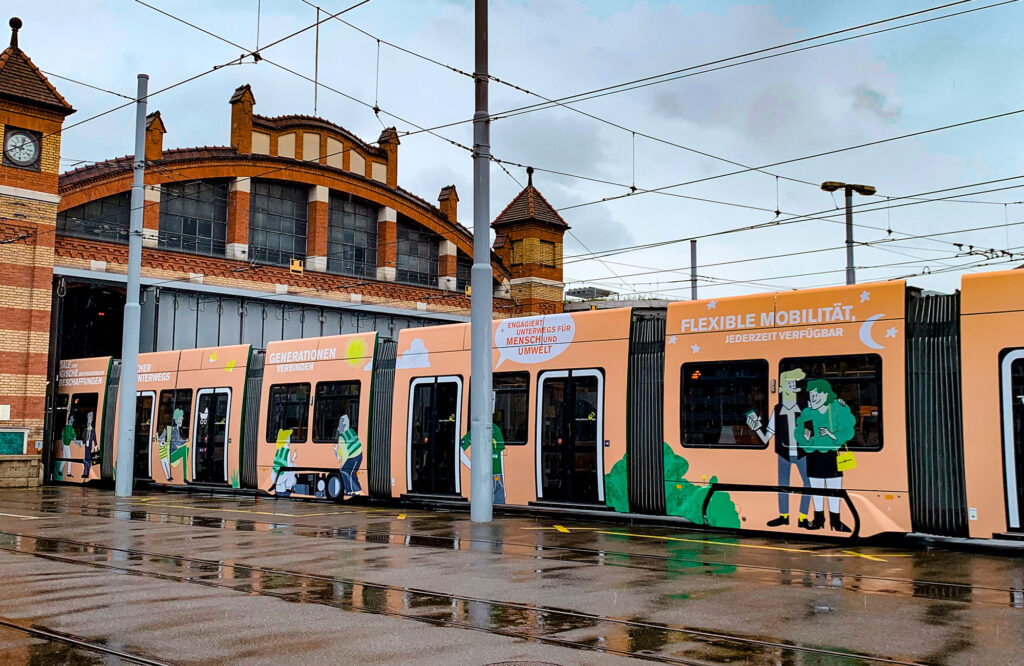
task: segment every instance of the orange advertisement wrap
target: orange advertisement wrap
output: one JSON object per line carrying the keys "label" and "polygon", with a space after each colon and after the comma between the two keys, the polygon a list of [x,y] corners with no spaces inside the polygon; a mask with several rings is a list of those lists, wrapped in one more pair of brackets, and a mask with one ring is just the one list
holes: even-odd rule
{"label": "orange advertisement wrap", "polygon": [[109,378],[112,361],[111,356],[94,358],[65,360],[60,362],[54,412],[53,462],[52,477],[55,481],[82,483],[92,480],[100,480],[103,447],[109,445],[103,438],[103,420]]}
{"label": "orange advertisement wrap", "polygon": [[665,356],[665,484],[667,513],[719,527],[795,532],[804,529],[835,537],[910,531],[906,449],[905,400],[904,283],[892,282],[675,303],[668,305]]}
{"label": "orange advertisement wrap", "polygon": [[138,356],[134,454],[134,475],[136,479],[148,479],[157,484],[180,486],[197,483],[238,488],[246,375],[250,352],[249,344],[222,347],[147,353]]}
{"label": "orange advertisement wrap", "polygon": [[282,496],[297,495],[339,500],[352,495],[366,495],[368,486],[364,461],[369,434],[371,382],[377,333],[367,333],[272,342],[267,348],[262,390],[259,429],[253,441],[257,442],[257,469],[260,489]]}
{"label": "orange advertisement wrap", "polygon": [[965,485],[970,537],[988,538],[1008,530],[1019,531],[1023,528],[1024,442],[1024,303],[1019,296],[1024,290],[1024,274],[1020,271],[964,275],[963,280],[961,318],[961,355]]}
{"label": "orange advertisement wrap", "polygon": [[[619,310],[543,315],[502,320],[493,322],[493,456],[490,463],[493,475],[493,499],[496,504],[525,505],[535,501],[607,506],[627,512],[626,425],[627,367],[631,310]],[[469,435],[470,329],[468,323],[445,326],[402,330],[398,341],[392,424],[391,481],[393,497],[408,494],[469,497],[472,456]]]}

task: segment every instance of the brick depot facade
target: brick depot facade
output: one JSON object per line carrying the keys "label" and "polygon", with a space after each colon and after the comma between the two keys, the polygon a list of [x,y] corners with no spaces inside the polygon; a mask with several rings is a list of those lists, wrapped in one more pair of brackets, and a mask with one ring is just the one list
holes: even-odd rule
{"label": "brick depot facade", "polygon": [[[400,328],[467,319],[471,303],[467,291],[473,235],[458,220],[458,194],[454,186],[443,186],[433,203],[398,186],[399,135],[390,127],[371,143],[324,119],[299,115],[270,118],[255,114],[256,96],[247,84],[229,96],[229,114],[211,120],[230,127],[225,147],[164,148],[165,135],[173,135],[173,120],[154,112],[147,118],[141,351],[248,342],[260,347],[275,339],[375,329],[392,336]],[[11,45],[0,57],[0,132],[22,130],[38,138],[40,157],[31,167],[5,161],[0,167],[0,329],[0,428],[26,430],[28,443],[42,438],[48,382],[59,358],[119,352],[120,310],[123,306],[133,157],[121,157],[59,173],[61,125],[73,109],[18,47],[15,30]],[[494,221],[496,237],[492,254],[496,317],[558,312],[562,306],[562,236],[568,227],[531,183]]]}

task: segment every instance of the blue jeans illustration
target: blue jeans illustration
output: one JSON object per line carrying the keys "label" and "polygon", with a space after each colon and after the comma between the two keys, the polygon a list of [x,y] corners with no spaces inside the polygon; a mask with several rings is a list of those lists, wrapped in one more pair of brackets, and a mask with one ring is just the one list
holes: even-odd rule
{"label": "blue jeans illustration", "polygon": [[345,491],[348,494],[355,494],[361,491],[361,486],[358,480],[357,473],[364,455],[360,454],[346,460],[339,470],[344,483]]}
{"label": "blue jeans illustration", "polygon": [[[792,465],[796,465],[805,487],[811,486],[807,472],[807,467],[806,458],[801,457],[797,458],[778,456],[778,481],[780,486],[789,486],[790,482]],[[779,493],[778,498],[779,514],[788,514],[789,510],[789,493]],[[800,514],[806,514],[808,510],[810,502],[810,495],[801,495],[800,504]]]}

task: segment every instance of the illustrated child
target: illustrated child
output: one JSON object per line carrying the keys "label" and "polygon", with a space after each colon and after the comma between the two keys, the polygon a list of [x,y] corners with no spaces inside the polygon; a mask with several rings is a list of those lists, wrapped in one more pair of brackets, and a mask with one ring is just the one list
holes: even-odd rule
{"label": "illustrated child", "polygon": [[[837,398],[828,380],[817,379],[807,382],[808,406],[801,413],[796,422],[796,433],[800,448],[807,452],[807,472],[812,488],[842,489],[842,473],[838,468],[837,459],[838,451],[855,436],[856,418],[848,406]],[[848,533],[852,530],[840,521],[840,497],[829,497],[830,526],[833,531]],[[823,497],[815,494],[814,498],[815,512],[814,518],[808,529],[816,530],[824,528]]]}
{"label": "illustrated child", "polygon": [[86,416],[87,422],[85,430],[79,444],[84,447],[84,453],[83,458],[84,468],[82,478],[89,478],[92,465],[94,452],[98,451],[96,440],[95,430],[93,426],[94,416],[94,412],[88,412]]}
{"label": "illustrated child", "polygon": [[297,481],[295,471],[288,471],[288,468],[294,466],[297,453],[290,450],[290,439],[293,429],[284,430],[282,429],[278,431],[276,446],[277,446],[272,468],[273,478],[271,490],[274,490],[277,495],[284,497],[289,496]]}
{"label": "illustrated child", "polygon": [[348,415],[341,415],[337,430],[337,443],[334,447],[334,451],[338,460],[344,485],[344,492],[348,494],[357,494],[362,490],[358,478],[357,473],[363,458],[362,445],[355,430],[350,427],[350,420]]}
{"label": "illustrated child", "polygon": [[172,416],[173,426],[169,425],[158,435],[157,442],[158,453],[165,476],[168,481],[173,481],[172,466],[177,466],[184,461],[183,474],[187,482],[189,441],[184,439],[181,432],[184,416],[183,410],[175,409]]}
{"label": "illustrated child", "polygon": [[[492,463],[493,485],[493,496],[492,500],[494,504],[504,504],[506,500],[506,494],[504,480],[503,452],[505,448],[504,438],[500,427],[496,424],[492,424]],[[471,433],[467,432],[460,441],[460,456],[462,463],[471,469],[471,459],[465,454],[471,447]]]}
{"label": "illustrated child", "polygon": [[[798,393],[802,390],[797,383],[805,378],[805,372],[798,368],[781,373],[779,377],[780,389],[780,399],[772,411],[767,427],[763,427],[760,417],[752,411],[747,414],[747,424],[758,436],[765,445],[775,436],[775,451],[778,457],[778,482],[780,486],[790,486],[792,466],[796,466],[805,487],[810,487],[807,469],[806,452],[799,447],[795,429],[797,420],[801,413],[801,408],[798,404]],[[789,524],[789,493],[778,493],[779,516],[767,522],[767,526],[775,527]],[[800,500],[798,526],[805,529],[811,528],[807,515],[810,501],[809,495],[801,495]]]}

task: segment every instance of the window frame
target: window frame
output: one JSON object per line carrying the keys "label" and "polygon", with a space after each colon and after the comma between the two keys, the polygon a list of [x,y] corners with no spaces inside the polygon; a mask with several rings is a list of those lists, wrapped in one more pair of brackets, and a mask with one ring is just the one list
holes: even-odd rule
{"label": "window frame", "polygon": [[93,404],[92,411],[94,416],[93,423],[93,427],[98,447],[100,442],[100,437],[98,429],[98,423],[100,419],[99,408],[99,392],[76,392],[71,394],[67,410],[67,417],[80,412],[82,416],[80,423],[77,419],[74,427],[76,435],[75,439],[81,441],[84,434],[84,429],[86,425],[85,417],[89,410],[75,410],[75,401],[82,398],[92,397]]}
{"label": "window frame", "polygon": [[[538,256],[538,263],[541,267],[552,268],[557,267],[557,262],[556,243],[552,241],[540,240],[540,250]],[[550,247],[551,259],[550,263],[545,262],[544,250],[546,247]]]}
{"label": "window frame", "polygon": [[412,222],[400,219],[396,225],[396,282],[437,289],[438,285],[440,256],[439,245],[443,237]]}
{"label": "window frame", "polygon": [[[228,181],[209,179],[166,183],[161,186],[161,196],[159,210],[159,236],[158,245],[161,249],[213,256],[226,256],[229,186]],[[185,228],[186,221],[191,221],[195,226],[195,233],[186,233]],[[200,234],[200,227],[204,224],[210,224],[210,234]],[[170,228],[175,222],[179,226],[177,231]],[[176,211],[170,209],[183,206],[182,210]],[[199,248],[201,244],[209,247]],[[190,242],[193,247],[186,247]],[[181,189],[179,193],[173,191]]]}
{"label": "window frame", "polygon": [[[378,239],[377,227],[380,208],[367,201],[331,190],[328,205],[327,246],[327,273],[365,278],[376,279]],[[356,242],[360,234],[366,234],[366,244],[360,244]],[[357,256],[361,252],[365,254],[363,260],[359,260]],[[352,240],[347,242],[345,238],[350,232]]]}
{"label": "window frame", "polygon": [[405,439],[406,475],[406,488],[412,493],[413,482],[412,445],[415,389],[418,385],[430,384],[435,392],[431,400],[436,404],[436,395],[437,385],[443,383],[456,383],[456,411],[455,415],[456,435],[454,444],[455,448],[455,471],[454,476],[455,494],[461,494],[461,449],[460,442],[461,438],[458,434],[462,429],[463,416],[462,411],[462,404],[465,397],[464,392],[465,385],[462,375],[437,375],[414,377],[410,381],[408,395],[406,421],[407,419],[407,430]]}
{"label": "window frame", "polygon": [[[130,191],[123,191],[85,202],[57,213],[56,228],[58,235],[76,238],[127,245],[130,227]],[[94,223],[109,229],[91,229]],[[78,228],[69,229],[69,223]],[[96,209],[90,212],[90,208]]]}
{"label": "window frame", "polygon": [[[305,260],[308,249],[309,218],[308,213],[308,188],[293,183],[268,180],[253,180],[251,184],[249,226],[249,260],[261,263],[289,267],[291,259]],[[271,200],[288,201],[296,215],[272,211],[270,204]],[[296,193],[296,198],[274,194],[274,188],[278,188],[283,193],[287,189]],[[282,245],[285,239],[289,239],[290,249],[283,249]],[[291,232],[282,230],[282,222],[290,225]],[[302,234],[295,231],[301,222]],[[300,198],[297,194],[299,190],[305,192]],[[260,234],[264,235],[262,241],[256,240]]]}
{"label": "window frame", "polygon": [[[777,371],[781,374],[784,363],[796,361],[812,362],[827,359],[845,359],[862,357],[867,358],[873,358],[877,360],[877,387],[878,393],[877,420],[878,446],[867,446],[849,443],[844,448],[856,453],[874,453],[882,451],[884,447],[884,364],[882,356],[876,353],[857,353],[855,354],[842,354],[788,357],[780,358],[777,365]],[[854,414],[857,418],[857,434],[863,433],[860,414]],[[807,381],[814,379],[827,379],[829,378],[809,375],[802,382],[805,387]],[[841,397],[836,390],[837,398]],[[801,369],[804,365],[797,364]],[[834,392],[837,387],[833,386]],[[857,404],[858,409],[862,406]]]}
{"label": "window frame", "polygon": [[277,443],[277,431],[284,429],[278,424],[271,433],[271,427],[274,417],[274,397],[275,389],[305,386],[308,395],[303,403],[303,412],[302,425],[304,429],[302,439],[298,439],[295,433],[290,437],[289,444],[305,444],[309,439],[309,425],[310,405],[313,395],[311,382],[288,382],[273,384],[268,387],[267,402],[267,416],[265,424],[265,439],[267,443]]}
{"label": "window frame", "polygon": [[[317,382],[313,388],[312,398],[313,402],[313,420],[312,431],[310,440],[315,444],[337,444],[337,437],[318,438],[317,430],[319,422],[318,416],[320,407],[323,402],[320,398],[319,392],[321,386],[334,385],[355,385],[356,391],[354,395],[355,406],[354,418],[350,419],[350,427],[359,435],[359,414],[362,404],[362,381],[358,379],[352,380],[333,380]],[[351,400],[354,396],[343,396],[343,399]]]}
{"label": "window frame", "polygon": [[[679,421],[679,434],[681,446],[685,448],[723,450],[763,450],[769,448],[770,442],[763,442],[754,434],[756,443],[748,444],[695,443],[688,441],[687,432],[687,417],[688,411],[686,407],[687,394],[686,389],[687,376],[692,374],[694,366],[754,364],[761,364],[763,369],[765,404],[765,414],[769,413],[774,406],[771,400],[771,365],[767,359],[761,358],[746,358],[740,359],[697,361],[688,361],[680,364],[679,405],[680,412]],[[734,425],[746,427],[745,420]],[[692,369],[687,372],[687,366]]]}
{"label": "window frame", "polygon": [[188,399],[188,403],[186,408],[182,408],[183,414],[183,424],[185,431],[183,438],[187,441],[192,442],[192,408],[195,402],[193,399],[193,390],[190,388],[173,388],[161,390],[157,395],[156,412],[156,421],[154,426],[156,434],[159,437],[161,425],[161,409],[164,403],[164,395],[169,394],[174,394],[171,402],[170,423],[173,424],[173,410],[179,407],[178,394],[186,394]]}
{"label": "window frame", "polygon": [[[492,423],[494,423],[493,415],[497,407],[497,398],[499,393],[504,393],[508,394],[521,393],[525,396],[525,439],[522,441],[511,441],[508,437],[506,431],[502,428],[502,434],[505,446],[528,446],[530,442],[530,422],[531,403],[530,399],[531,379],[530,372],[526,371],[512,371],[508,372],[494,372],[492,378],[492,391],[494,395],[492,402]],[[494,381],[500,377],[515,377],[521,375],[524,379],[524,387],[521,389],[502,389],[496,388]]]}

